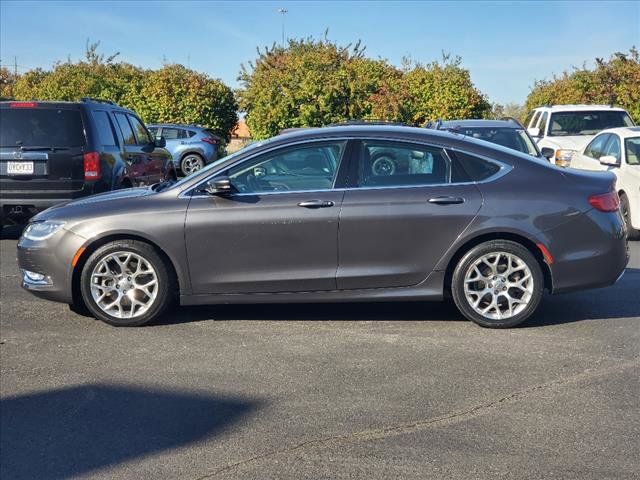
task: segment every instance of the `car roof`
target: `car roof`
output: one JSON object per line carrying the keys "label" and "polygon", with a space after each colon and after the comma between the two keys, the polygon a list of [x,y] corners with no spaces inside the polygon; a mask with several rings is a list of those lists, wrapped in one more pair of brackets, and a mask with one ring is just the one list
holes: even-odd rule
{"label": "car roof", "polygon": [[465,120],[454,120],[442,121],[439,128],[454,128],[458,127],[467,128],[501,128],[522,129],[523,127],[515,121],[511,120],[502,120],[480,119],[469,119]]}
{"label": "car roof", "polygon": [[9,101],[0,101],[0,108],[11,108],[11,104],[28,104],[33,103],[36,105],[32,108],[44,107],[63,108],[76,107],[90,109],[98,109],[102,110],[106,109],[110,110],[126,112],[137,116],[136,112],[116,104],[108,102],[90,101],[51,101],[29,100],[11,100]]}
{"label": "car roof", "polygon": [[623,138],[636,137],[640,136],[640,126],[636,126],[632,127],[621,127],[606,129],[597,134],[608,133],[613,133],[617,134]]}
{"label": "car roof", "polygon": [[205,131],[206,127],[199,125],[189,124],[167,123],[150,123],[146,125],[149,127],[177,127],[182,128],[201,129]]}
{"label": "car roof", "polygon": [[568,104],[564,105],[554,105],[540,106],[535,108],[535,110],[549,110],[561,112],[566,111],[591,111],[598,110],[621,111],[625,111],[625,109],[619,107],[615,107],[610,105],[599,105],[577,104]]}

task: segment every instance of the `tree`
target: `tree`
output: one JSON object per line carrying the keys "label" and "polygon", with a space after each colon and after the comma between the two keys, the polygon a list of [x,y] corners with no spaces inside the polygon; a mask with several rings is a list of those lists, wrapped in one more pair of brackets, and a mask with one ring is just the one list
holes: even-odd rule
{"label": "tree", "polygon": [[503,104],[495,103],[492,104],[490,116],[491,118],[498,119],[505,117],[511,117],[516,119],[520,121],[520,122],[524,122],[527,114],[527,111],[524,105],[520,105],[515,103],[511,103]]}
{"label": "tree", "polygon": [[31,70],[20,76],[13,85],[12,92],[17,99],[61,100],[76,101],[83,97],[91,97],[110,100],[135,111],[147,122],[197,123],[210,128],[227,142],[230,137],[230,132],[237,121],[237,107],[232,90],[218,80],[178,65],[166,65],[158,70],[146,70],[128,63],[114,61],[119,54],[105,55],[98,53],[99,42],[93,43],[87,42],[85,58],[77,62],[68,61],[55,63],[51,71],[39,69]]}
{"label": "tree", "polygon": [[4,67],[0,67],[0,99],[10,99],[14,97],[14,91],[15,85],[17,78],[10,70]]}
{"label": "tree", "polygon": [[636,122],[640,122],[640,52],[633,46],[628,53],[615,52],[608,60],[597,58],[595,62],[595,68],[590,69],[585,66],[579,69],[575,68],[571,71],[565,71],[559,76],[553,76],[551,80],[540,80],[535,82],[526,102],[527,111],[544,104],[597,103],[617,105],[627,109]]}

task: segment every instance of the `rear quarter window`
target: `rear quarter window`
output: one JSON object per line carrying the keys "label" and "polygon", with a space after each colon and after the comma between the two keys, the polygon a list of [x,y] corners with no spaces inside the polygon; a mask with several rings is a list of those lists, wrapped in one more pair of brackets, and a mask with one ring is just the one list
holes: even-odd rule
{"label": "rear quarter window", "polygon": [[455,167],[452,172],[452,181],[455,183],[486,180],[500,171],[500,166],[496,164],[473,155],[456,151],[455,154]]}
{"label": "rear quarter window", "polygon": [[2,108],[0,112],[0,146],[9,147],[20,145],[27,147],[46,147],[67,148],[84,146],[86,142],[80,110],[75,109],[45,108]]}
{"label": "rear quarter window", "polygon": [[115,146],[118,144],[116,142],[112,124],[107,112],[103,111],[94,111],[93,116],[96,128],[98,135],[98,140],[102,146]]}

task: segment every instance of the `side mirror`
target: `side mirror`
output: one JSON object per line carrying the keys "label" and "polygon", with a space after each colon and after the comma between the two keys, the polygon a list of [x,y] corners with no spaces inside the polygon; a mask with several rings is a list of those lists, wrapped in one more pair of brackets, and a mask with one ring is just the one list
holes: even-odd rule
{"label": "side mirror", "polygon": [[210,195],[218,195],[222,196],[229,195],[237,191],[233,185],[228,177],[220,177],[208,181],[204,189],[205,192]]}
{"label": "side mirror", "polygon": [[540,137],[540,135],[541,133],[539,128],[537,127],[532,127],[527,129],[528,133],[533,137]]}
{"label": "side mirror", "polygon": [[164,137],[156,137],[154,141],[154,146],[157,148],[164,148],[166,145],[166,141]]}
{"label": "side mirror", "polygon": [[618,159],[617,161],[616,157],[610,155],[606,155],[599,158],[599,162],[603,165],[608,166],[618,166],[619,164]]}
{"label": "side mirror", "polygon": [[546,158],[551,161],[555,153],[554,149],[549,147],[543,147],[541,150],[541,154]]}

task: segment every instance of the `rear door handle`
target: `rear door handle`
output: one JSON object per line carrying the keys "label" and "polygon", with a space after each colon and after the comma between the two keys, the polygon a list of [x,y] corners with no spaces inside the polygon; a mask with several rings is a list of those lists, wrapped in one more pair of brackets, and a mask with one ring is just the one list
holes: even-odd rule
{"label": "rear door handle", "polygon": [[445,196],[434,197],[429,199],[428,202],[434,204],[443,205],[460,204],[464,203],[465,199],[461,197]]}
{"label": "rear door handle", "polygon": [[307,208],[326,208],[335,206],[333,201],[313,200],[308,200],[310,201],[305,201],[298,203],[299,208],[300,207]]}

